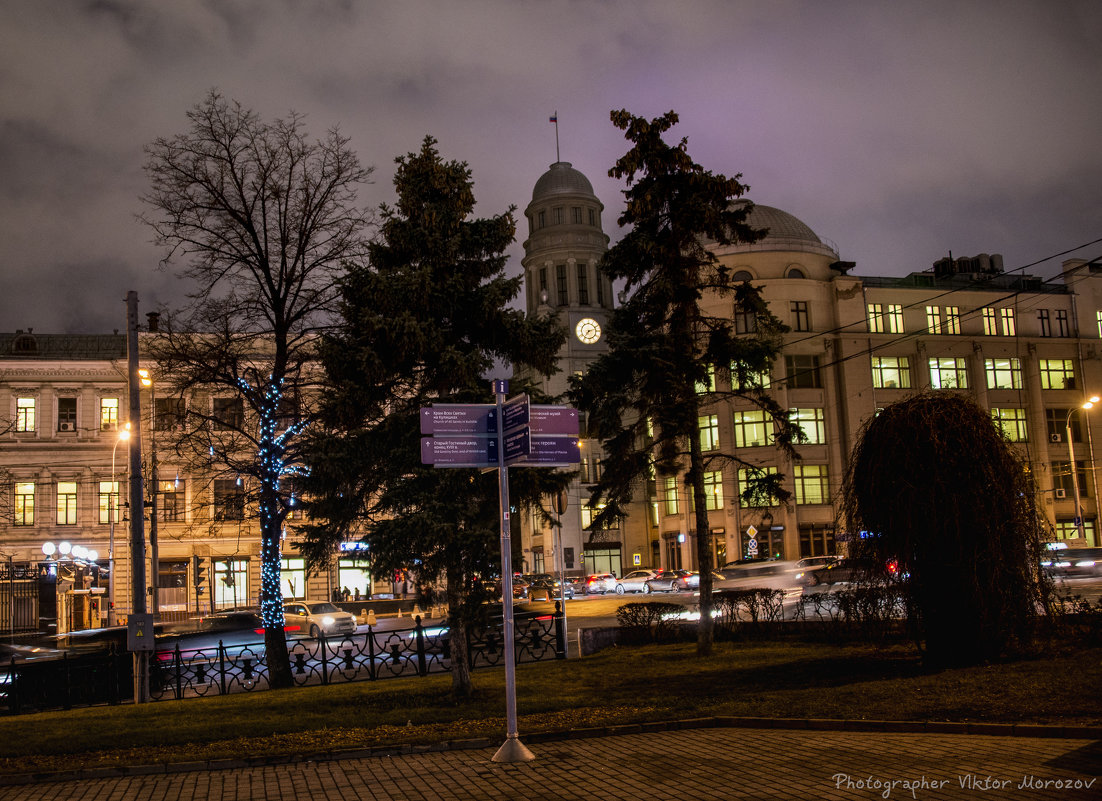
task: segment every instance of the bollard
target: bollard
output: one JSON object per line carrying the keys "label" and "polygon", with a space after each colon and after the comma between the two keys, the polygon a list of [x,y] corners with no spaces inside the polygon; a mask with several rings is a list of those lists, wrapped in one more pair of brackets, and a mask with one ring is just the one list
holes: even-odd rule
{"label": "bollard", "polygon": [[367,613],[366,623],[370,626],[374,626],[377,625],[377,620],[373,609],[369,609]]}
{"label": "bollard", "polygon": [[419,606],[416,602],[410,616],[419,617],[423,614],[419,608]]}

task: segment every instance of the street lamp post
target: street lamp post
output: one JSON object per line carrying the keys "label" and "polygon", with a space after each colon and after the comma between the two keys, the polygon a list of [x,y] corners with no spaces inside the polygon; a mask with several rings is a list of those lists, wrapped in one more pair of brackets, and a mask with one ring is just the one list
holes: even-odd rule
{"label": "street lamp post", "polygon": [[1069,465],[1072,477],[1075,506],[1075,521],[1078,532],[1078,537],[1085,540],[1085,526],[1082,513],[1080,490],[1072,440],[1071,419],[1073,413],[1080,409],[1087,410],[1093,407],[1100,400],[1099,396],[1092,396],[1079,406],[1070,409],[1066,418],[1065,433],[1068,445]]}
{"label": "street lamp post", "polygon": [[116,625],[114,586],[115,567],[114,556],[114,530],[118,507],[118,491],[116,479],[115,462],[116,454],[119,443],[128,440],[130,435],[128,422],[125,427],[118,432],[117,438],[112,450],[111,477],[111,490],[109,508],[109,521],[110,525],[109,544],[108,604],[108,626]]}

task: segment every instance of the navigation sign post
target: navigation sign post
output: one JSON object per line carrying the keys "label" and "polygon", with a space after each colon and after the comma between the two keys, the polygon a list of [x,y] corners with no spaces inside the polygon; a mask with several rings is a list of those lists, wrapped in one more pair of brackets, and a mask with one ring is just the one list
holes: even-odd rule
{"label": "navigation sign post", "polygon": [[[564,406],[531,405],[528,395],[523,394],[506,401],[508,381],[493,380],[496,404],[435,404],[420,410],[421,452],[421,463],[443,468],[498,468],[500,505],[502,584],[506,694],[507,739],[492,758],[498,762],[531,761],[535,756],[520,742],[517,730],[515,675],[515,636],[513,607],[508,476],[508,467],[566,467],[580,463],[579,419],[577,410]],[[565,497],[559,507],[560,516],[565,505]]]}

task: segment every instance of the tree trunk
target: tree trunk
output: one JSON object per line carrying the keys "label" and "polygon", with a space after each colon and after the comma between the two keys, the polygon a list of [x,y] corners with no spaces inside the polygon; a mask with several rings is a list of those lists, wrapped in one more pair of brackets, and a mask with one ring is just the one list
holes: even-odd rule
{"label": "tree trunk", "polygon": [[280,540],[282,516],[270,513],[274,493],[263,492],[261,499],[261,587],[260,595],[261,617],[264,622],[266,651],[269,674],[269,686],[273,689],[293,687],[293,676],[291,671],[285,631],[280,576]]}
{"label": "tree trunk", "polygon": [[690,437],[690,464],[687,481],[692,490],[696,535],[696,545],[697,567],[700,573],[699,594],[699,604],[700,616],[698,624],[697,651],[698,657],[711,655],[714,638],[714,622],[712,616],[712,580],[713,558],[711,542],[711,535],[704,484],[704,461],[698,432]]}
{"label": "tree trunk", "polygon": [[448,602],[448,616],[451,670],[453,693],[457,698],[465,698],[471,696],[472,686],[468,655],[467,636],[468,631],[462,581],[462,567],[455,564],[449,564],[447,571],[447,580],[446,595]]}

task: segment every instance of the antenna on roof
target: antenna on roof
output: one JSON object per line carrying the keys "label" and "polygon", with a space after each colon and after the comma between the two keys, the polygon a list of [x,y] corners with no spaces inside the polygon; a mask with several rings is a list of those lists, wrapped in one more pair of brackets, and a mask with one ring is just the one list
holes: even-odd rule
{"label": "antenna on roof", "polygon": [[558,128],[557,109],[550,117],[549,121],[555,125],[556,151],[556,163],[561,161],[560,157]]}

